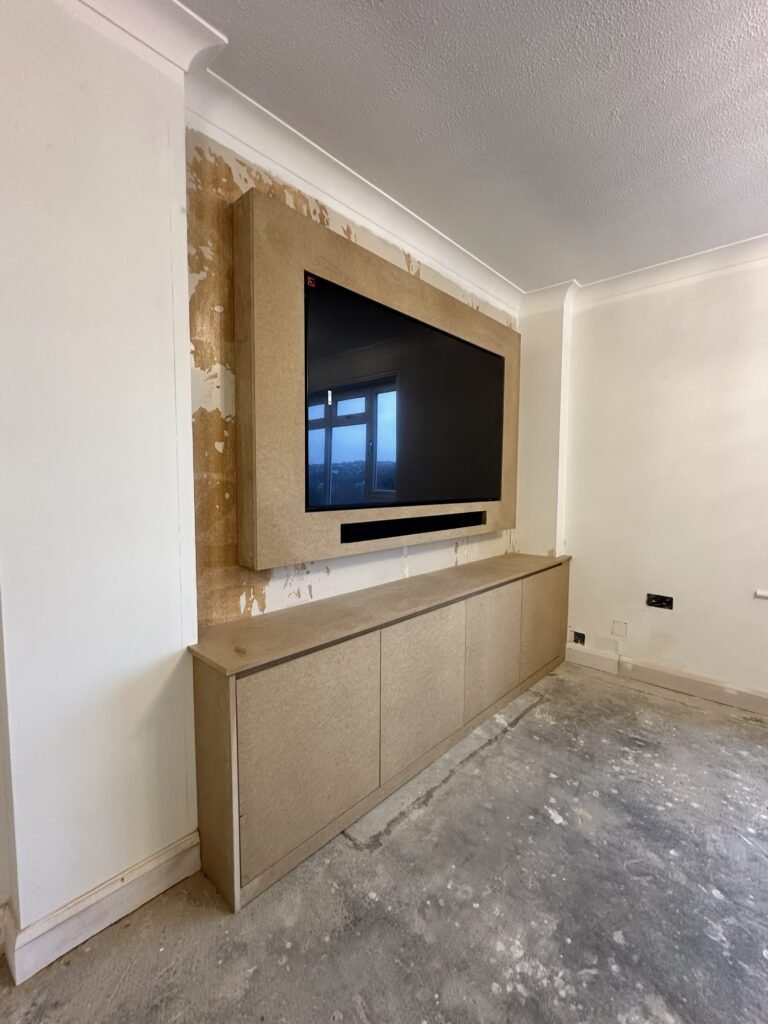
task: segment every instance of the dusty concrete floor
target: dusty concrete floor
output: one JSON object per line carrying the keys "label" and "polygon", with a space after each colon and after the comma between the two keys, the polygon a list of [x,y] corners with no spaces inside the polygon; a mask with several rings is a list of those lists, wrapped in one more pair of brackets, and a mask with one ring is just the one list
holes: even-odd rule
{"label": "dusty concrete floor", "polygon": [[16,1024],[113,1022],[288,1022],[292,1024],[429,1024],[568,1022],[572,1024],[765,1024],[768,1020],[768,722],[747,714],[638,687],[630,689],[598,673],[564,665],[408,787],[338,838],[242,912],[231,917],[207,881],[196,875],[80,947],[15,991],[0,960],[0,1020]]}

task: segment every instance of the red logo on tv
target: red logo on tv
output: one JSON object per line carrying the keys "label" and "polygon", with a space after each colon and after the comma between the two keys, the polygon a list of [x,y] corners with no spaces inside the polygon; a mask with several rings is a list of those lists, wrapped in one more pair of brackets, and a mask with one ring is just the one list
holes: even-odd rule
{"label": "red logo on tv", "polygon": [[306,280],[306,284],[311,287],[315,287],[316,284],[315,279],[313,276],[307,275]]}

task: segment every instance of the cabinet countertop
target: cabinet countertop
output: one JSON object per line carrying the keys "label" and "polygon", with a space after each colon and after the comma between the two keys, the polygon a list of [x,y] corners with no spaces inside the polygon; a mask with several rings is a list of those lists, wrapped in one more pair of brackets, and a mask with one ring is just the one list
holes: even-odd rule
{"label": "cabinet countertop", "polygon": [[570,556],[547,556],[507,554],[419,575],[333,597],[311,601],[295,607],[209,627],[201,632],[199,642],[189,648],[194,656],[226,676],[241,676],[392,624],[555,567],[569,560]]}

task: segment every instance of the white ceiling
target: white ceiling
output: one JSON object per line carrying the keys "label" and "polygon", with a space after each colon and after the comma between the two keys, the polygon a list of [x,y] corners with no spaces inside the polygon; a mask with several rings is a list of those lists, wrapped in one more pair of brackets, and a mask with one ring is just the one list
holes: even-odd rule
{"label": "white ceiling", "polygon": [[768,4],[763,0],[185,0],[187,5],[229,36],[229,44],[211,62],[218,74],[526,291],[574,278],[584,284],[768,232]]}

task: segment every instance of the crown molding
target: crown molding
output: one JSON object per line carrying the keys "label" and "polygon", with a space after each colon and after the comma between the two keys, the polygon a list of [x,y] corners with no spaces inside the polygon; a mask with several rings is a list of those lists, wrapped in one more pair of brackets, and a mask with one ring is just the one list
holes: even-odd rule
{"label": "crown molding", "polygon": [[[671,286],[702,275],[723,272],[751,262],[768,259],[768,234],[740,241],[583,285],[574,279],[527,292],[415,213],[207,68],[210,47],[224,45],[226,38],[174,0],[164,0],[158,7],[183,13],[216,37],[192,54],[185,69],[193,68],[186,85],[187,123],[272,174],[335,210],[343,217],[405,251],[416,260],[432,268],[470,294],[511,316],[515,320],[560,308],[571,310],[614,300],[641,291]],[[79,0],[96,9],[125,8],[130,0]],[[156,0],[135,0],[135,8],[155,10]]]}
{"label": "crown molding", "polygon": [[188,72],[195,63],[209,63],[212,51],[226,45],[228,37],[176,0],[79,0],[80,3],[169,61],[183,72]]}
{"label": "crown molding", "polygon": [[573,305],[578,308],[609,302],[638,292],[659,289],[680,284],[689,279],[731,271],[739,267],[768,259],[768,235],[762,235],[623,274],[586,285],[577,285],[573,293]]}
{"label": "crown molding", "polygon": [[768,234],[755,237],[616,276],[585,285],[573,280],[523,293],[519,313],[521,320],[534,315],[563,308],[567,311],[610,302],[641,292],[671,287],[698,277],[729,272],[746,265],[768,260]]}
{"label": "crown molding", "polygon": [[327,205],[365,229],[404,250],[466,291],[516,319],[568,306],[578,308],[611,301],[638,292],[680,284],[687,279],[730,270],[748,263],[768,259],[768,235],[753,237],[583,285],[575,279],[526,292],[468,250],[207,68],[214,52],[227,44],[227,36],[177,0],[71,0],[72,4],[100,17],[113,29],[118,29],[187,75],[187,122],[196,128]]}
{"label": "crown molding", "polygon": [[579,287],[575,281],[568,281],[527,292],[523,296],[520,308],[520,316],[521,320],[538,314],[560,310],[564,310],[571,301],[572,297]]}
{"label": "crown molding", "polygon": [[405,251],[416,260],[433,269],[471,295],[510,316],[516,321],[523,293],[520,288],[423,219],[211,71],[195,68],[186,83],[187,124],[289,184],[321,202],[353,223]]}

